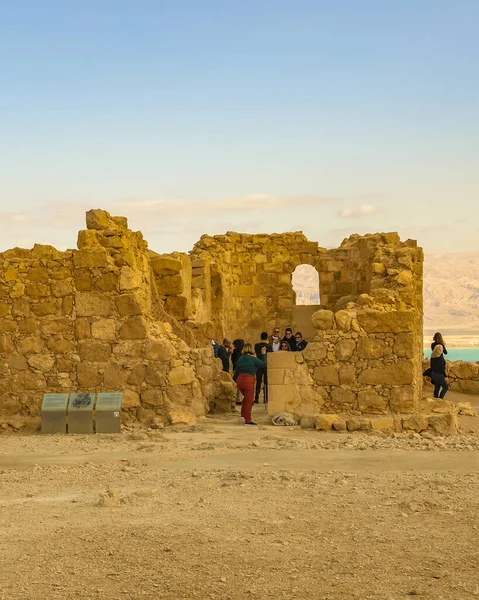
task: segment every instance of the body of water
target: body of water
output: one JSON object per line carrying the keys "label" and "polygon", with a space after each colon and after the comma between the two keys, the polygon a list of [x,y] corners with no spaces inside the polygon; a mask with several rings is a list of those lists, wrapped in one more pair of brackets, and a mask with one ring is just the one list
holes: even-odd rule
{"label": "body of water", "polygon": [[[450,361],[456,361],[479,362],[479,348],[475,348],[447,348],[448,352],[445,358]],[[429,359],[431,355],[431,351],[430,348],[424,348],[424,354],[425,358]]]}

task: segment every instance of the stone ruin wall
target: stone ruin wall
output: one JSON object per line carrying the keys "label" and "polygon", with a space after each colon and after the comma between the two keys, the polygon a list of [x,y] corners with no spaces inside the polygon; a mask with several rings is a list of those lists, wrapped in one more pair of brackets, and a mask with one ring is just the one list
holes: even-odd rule
{"label": "stone ruin wall", "polygon": [[123,419],[140,421],[157,426],[172,423],[191,423],[216,405],[230,407],[235,385],[221,374],[219,362],[213,357],[211,347],[204,342],[204,331],[197,337],[166,311],[155,286],[146,243],[141,234],[130,231],[124,218],[111,216],[103,210],[87,212],[87,229],[78,233],[78,249],[61,252],[50,246],[37,245],[31,250],[16,248],[0,254],[0,429],[38,428],[43,393],[76,392],[123,391]]}
{"label": "stone ruin wall", "polygon": [[43,393],[67,391],[124,391],[125,418],[150,423],[192,422],[212,408],[230,410],[234,387],[229,375],[220,372],[219,362],[212,355],[209,338],[240,337],[255,343],[261,331],[292,325],[296,297],[291,284],[292,273],[299,264],[311,264],[319,273],[321,305],[312,317],[315,335],[303,356],[295,354],[294,365],[284,369],[271,364],[271,408],[285,406],[301,418],[333,412],[361,415],[411,414],[419,409],[422,379],[422,251],[412,239],[402,243],[396,233],[352,236],[330,251],[308,241],[301,232],[269,235],[228,233],[220,236],[202,236],[190,254],[176,252],[161,255],[148,250],[141,234],[128,230],[126,220],[99,210],[87,212],[87,230],[78,233],[78,250],[60,252],[49,246],[35,246],[32,250],[12,249],[0,255],[0,395],[0,415],[10,427],[38,418]]}

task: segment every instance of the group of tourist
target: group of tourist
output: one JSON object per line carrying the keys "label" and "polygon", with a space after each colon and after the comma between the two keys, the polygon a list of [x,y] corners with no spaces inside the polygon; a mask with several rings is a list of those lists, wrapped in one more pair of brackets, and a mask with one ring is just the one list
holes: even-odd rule
{"label": "group of tourist", "polygon": [[234,372],[233,378],[237,386],[237,403],[239,404],[239,394],[244,395],[241,404],[241,415],[245,421],[245,425],[253,426],[257,425],[252,421],[251,414],[253,403],[259,403],[260,392],[263,384],[264,400],[267,404],[267,375],[266,354],[272,352],[296,352],[303,351],[308,343],[303,337],[301,331],[293,335],[293,330],[289,327],[285,329],[284,335],[281,339],[280,327],[274,327],[271,336],[266,332],[261,333],[259,342],[254,345],[247,343],[242,339],[236,339],[232,341],[225,337],[221,346],[212,341],[216,356],[222,361],[223,371],[230,372],[230,361]]}

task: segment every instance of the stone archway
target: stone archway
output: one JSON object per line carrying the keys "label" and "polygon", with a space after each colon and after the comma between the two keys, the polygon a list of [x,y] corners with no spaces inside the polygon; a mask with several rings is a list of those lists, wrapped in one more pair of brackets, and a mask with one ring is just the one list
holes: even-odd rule
{"label": "stone archway", "polygon": [[292,274],[292,286],[295,299],[295,304],[293,307],[293,327],[295,332],[300,331],[303,337],[309,341],[313,339],[316,333],[311,320],[312,314],[318,310],[320,303],[320,280],[318,270],[313,266],[309,264],[301,264],[296,267]]}

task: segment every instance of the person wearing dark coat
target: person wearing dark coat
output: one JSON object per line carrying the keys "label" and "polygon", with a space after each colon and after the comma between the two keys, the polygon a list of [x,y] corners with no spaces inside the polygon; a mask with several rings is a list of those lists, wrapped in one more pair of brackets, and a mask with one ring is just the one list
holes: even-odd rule
{"label": "person wearing dark coat", "polygon": [[242,354],[243,347],[245,342],[244,339],[234,339],[232,345],[233,343],[233,349],[231,355],[231,359],[233,371],[235,370],[236,365],[237,361]]}
{"label": "person wearing dark coat", "polygon": [[[267,367],[265,362],[264,367],[258,370],[256,374],[256,383],[255,396],[254,403],[259,403],[259,398],[261,389],[261,385],[264,380],[264,400],[266,404],[268,400],[268,392]],[[272,347],[268,340],[268,336],[267,332],[262,332],[260,338],[261,341],[255,344],[254,349],[256,357],[260,360],[263,360],[263,353],[262,348],[266,347],[266,352],[272,352]]]}
{"label": "person wearing dark coat", "polygon": [[433,350],[430,361],[431,375],[431,379],[434,386],[434,398],[439,398],[443,399],[449,388],[446,370],[446,362],[444,356],[442,344],[436,344]]}
{"label": "person wearing dark coat", "polygon": [[289,345],[291,351],[296,351],[296,341],[291,328],[286,328],[284,337],[282,338],[282,342],[287,342]]}
{"label": "person wearing dark coat", "polygon": [[303,351],[309,343],[307,341],[303,339],[302,334],[301,332],[296,332],[295,337],[296,347],[296,351]]}
{"label": "person wearing dark coat", "polygon": [[433,337],[433,341],[431,344],[431,350],[435,350],[434,349],[438,344],[442,345],[443,349],[443,354],[447,356],[447,351],[443,337],[441,333],[437,332],[438,333],[435,333]]}
{"label": "person wearing dark coat", "polygon": [[219,348],[217,357],[221,359],[222,363],[222,370],[229,373],[230,367],[230,357],[231,353],[232,345],[231,341],[229,339],[225,338]]}

